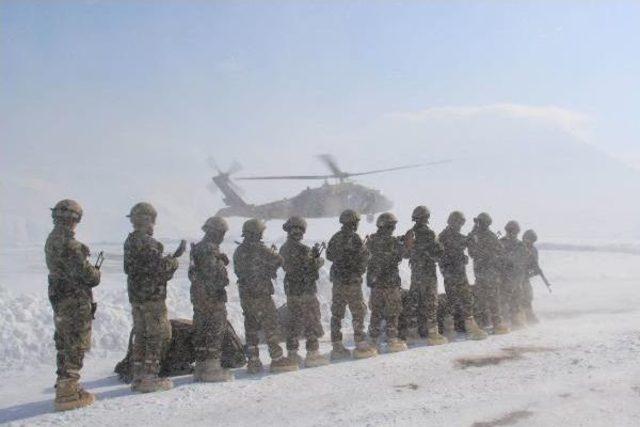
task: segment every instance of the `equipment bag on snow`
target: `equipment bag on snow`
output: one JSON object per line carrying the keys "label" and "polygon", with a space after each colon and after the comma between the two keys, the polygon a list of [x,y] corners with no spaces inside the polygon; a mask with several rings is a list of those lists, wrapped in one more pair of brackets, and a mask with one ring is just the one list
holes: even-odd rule
{"label": "equipment bag on snow", "polygon": [[[165,357],[161,362],[160,376],[172,376],[188,374],[192,372],[192,366],[195,361],[195,354],[192,342],[193,330],[193,324],[191,320],[185,319],[171,319],[172,337],[170,347]],[[227,329],[224,337],[221,356],[221,365],[226,368],[236,368],[244,366],[246,362],[243,344],[231,324],[227,320]],[[133,330],[130,334],[127,353],[124,359],[117,364],[114,371],[122,382],[128,383],[132,382],[133,372],[132,348],[134,336]]]}

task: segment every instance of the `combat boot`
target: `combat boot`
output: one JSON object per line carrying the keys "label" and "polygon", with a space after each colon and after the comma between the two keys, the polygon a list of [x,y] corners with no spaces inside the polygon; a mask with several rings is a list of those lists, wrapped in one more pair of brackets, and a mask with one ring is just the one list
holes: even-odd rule
{"label": "combat boot", "polygon": [[167,378],[162,378],[155,374],[146,374],[141,380],[139,384],[136,388],[136,391],[143,393],[150,393],[160,391],[167,391],[173,388],[173,383],[171,379]]}
{"label": "combat boot", "polygon": [[436,327],[430,327],[428,330],[427,344],[432,346],[446,344],[449,342],[446,337],[443,336],[439,333],[437,325]]}
{"label": "combat boot", "polygon": [[258,374],[262,372],[263,370],[263,365],[259,357],[254,355],[251,355],[247,363],[247,372],[250,374]]}
{"label": "combat boot", "polygon": [[318,350],[310,350],[312,351],[307,351],[306,356],[304,363],[305,367],[311,368],[312,367],[317,367],[327,365],[330,363],[329,359],[325,356],[321,354]]}
{"label": "combat boot", "polygon": [[404,338],[405,338],[404,341],[408,344],[416,345],[418,344],[422,344],[424,341],[422,337],[420,335],[417,327],[407,328]]}
{"label": "combat boot", "polygon": [[94,395],[86,391],[78,384],[78,380],[73,378],[67,378],[63,379],[58,379],[55,386],[56,390],[54,404],[55,411],[65,411],[88,406],[94,403],[96,399]]}
{"label": "combat boot", "polygon": [[527,323],[531,325],[539,323],[539,321],[537,317],[531,308],[527,308],[524,312],[525,312],[525,315]]}
{"label": "combat boot", "polygon": [[493,332],[495,335],[499,335],[506,334],[510,333],[511,331],[508,326],[505,325],[504,322],[500,321],[496,323],[494,323]]}
{"label": "combat boot", "polygon": [[356,343],[356,347],[352,354],[355,359],[363,359],[373,357],[378,355],[378,352],[374,346],[373,348],[367,340],[363,340]]}
{"label": "combat boot", "polygon": [[526,327],[526,319],[524,311],[520,309],[512,316],[511,323],[512,329],[522,329],[522,328]]}
{"label": "combat boot", "polygon": [[137,389],[141,381],[144,376],[144,368],[142,364],[143,363],[138,363],[134,362],[133,365],[132,369],[132,373],[131,390],[134,391],[138,391]]}
{"label": "combat boot", "polygon": [[483,340],[487,338],[488,334],[478,326],[473,316],[465,319],[465,330],[468,338],[472,340]]}
{"label": "combat boot", "polygon": [[194,381],[201,382],[221,382],[232,381],[234,377],[232,372],[222,367],[219,359],[214,358],[203,361],[197,361],[194,368],[194,374],[193,372]]}
{"label": "combat boot", "polygon": [[292,361],[296,363],[298,366],[302,366],[303,362],[303,359],[299,354],[297,350],[288,350],[287,354],[287,358]]}
{"label": "combat boot", "polygon": [[282,356],[272,360],[270,366],[270,373],[278,373],[295,371],[299,369],[299,365],[294,361],[286,357]]}
{"label": "combat boot", "polygon": [[404,351],[408,349],[406,342],[398,338],[389,338],[388,341],[388,351],[393,353],[398,352]]}
{"label": "combat boot", "polygon": [[455,327],[454,317],[449,315],[448,315],[444,317],[443,322],[443,329],[444,335],[448,340],[449,341],[453,341],[455,340],[457,335]]}
{"label": "combat boot", "polygon": [[332,361],[344,360],[352,357],[351,351],[344,347],[343,343],[341,341],[337,341],[332,343],[332,350],[330,354],[330,357]]}

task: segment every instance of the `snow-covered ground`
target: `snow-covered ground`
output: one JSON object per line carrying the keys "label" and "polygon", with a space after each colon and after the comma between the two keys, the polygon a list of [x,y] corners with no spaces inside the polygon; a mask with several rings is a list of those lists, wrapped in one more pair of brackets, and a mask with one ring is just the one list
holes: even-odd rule
{"label": "snow-covered ground", "polygon": [[[0,253],[0,365],[3,375],[0,387],[0,422],[21,425],[272,425],[433,425],[454,426],[543,425],[640,425],[640,259],[636,254],[546,251],[540,253],[546,273],[555,286],[550,296],[541,282],[535,281],[536,308],[542,322],[537,326],[480,342],[462,341],[439,347],[418,346],[399,354],[386,354],[370,360],[347,362],[287,374],[247,377],[242,370],[236,372],[236,381],[223,384],[192,384],[190,377],[177,377],[174,390],[150,395],[132,394],[127,386],[119,383],[111,370],[125,352],[130,325],[130,318],[118,245],[104,247],[108,254],[101,285],[95,293],[100,306],[94,326],[93,351],[87,355],[83,377],[84,385],[100,399],[90,408],[60,414],[52,413],[53,385],[55,379],[51,313],[46,297],[46,276],[40,248],[6,249]],[[169,305],[172,316],[191,316],[187,281],[183,267],[170,287]],[[235,286],[230,289],[229,317],[239,331],[243,331]],[[329,286],[324,270],[320,285],[323,304],[323,321],[328,332],[329,307]],[[328,333],[322,347],[328,351]]]}

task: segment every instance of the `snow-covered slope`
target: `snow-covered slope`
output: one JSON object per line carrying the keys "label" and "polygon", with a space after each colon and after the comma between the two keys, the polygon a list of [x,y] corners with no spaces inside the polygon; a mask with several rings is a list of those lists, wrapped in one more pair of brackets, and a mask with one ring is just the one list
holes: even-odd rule
{"label": "snow-covered slope", "polygon": [[[96,295],[100,305],[94,331],[94,349],[87,357],[83,374],[84,385],[98,394],[99,401],[90,408],[62,414],[51,413],[55,374],[51,318],[44,291],[22,293],[2,275],[0,335],[3,379],[0,389],[0,423],[39,425],[256,425],[478,425],[562,425],[631,426],[640,424],[640,295],[637,291],[640,269],[636,255],[608,253],[544,251],[541,259],[555,288],[550,296],[539,281],[535,283],[536,307],[542,321],[540,325],[480,342],[462,341],[439,347],[416,347],[407,352],[278,375],[250,377],[238,370],[235,382],[222,384],[193,384],[188,376],[176,379],[177,387],[169,392],[146,395],[131,394],[127,386],[118,383],[111,370],[124,353],[130,322],[123,281],[117,258],[112,257],[105,270],[104,279]],[[190,316],[187,279],[181,274],[171,284],[169,304],[172,315]],[[236,290],[231,288],[229,308],[231,321],[242,331]],[[324,324],[328,321],[327,284],[325,276],[321,282]],[[328,352],[327,334],[321,346]],[[282,302],[281,290],[276,298]]]}

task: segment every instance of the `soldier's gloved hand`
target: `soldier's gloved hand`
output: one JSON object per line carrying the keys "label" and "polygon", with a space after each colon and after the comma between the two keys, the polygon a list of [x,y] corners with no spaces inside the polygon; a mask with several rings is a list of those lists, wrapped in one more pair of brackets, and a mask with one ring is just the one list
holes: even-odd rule
{"label": "soldier's gloved hand", "polygon": [[165,270],[168,271],[172,272],[178,269],[179,265],[179,262],[177,258],[172,257],[168,257],[164,259],[166,263],[165,266]]}
{"label": "soldier's gloved hand", "polygon": [[223,262],[223,263],[225,266],[229,265],[229,261],[230,263],[228,256],[224,253],[222,253],[218,255],[218,259]]}

